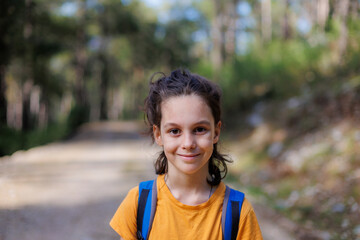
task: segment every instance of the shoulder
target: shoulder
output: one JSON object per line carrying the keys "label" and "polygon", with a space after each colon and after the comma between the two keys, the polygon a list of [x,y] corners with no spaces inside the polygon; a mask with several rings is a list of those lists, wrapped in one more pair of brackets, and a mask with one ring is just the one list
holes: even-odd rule
{"label": "shoulder", "polygon": [[129,191],[126,196],[123,200],[118,208],[117,212],[115,214],[113,220],[116,216],[117,218],[117,215],[127,213],[131,213],[131,211],[137,210],[139,191],[139,187],[137,186],[129,190]]}
{"label": "shoulder", "polygon": [[241,212],[240,220],[242,220],[242,219],[247,217],[250,213],[254,211],[252,206],[251,204],[245,196],[242,207]]}
{"label": "shoulder", "polygon": [[130,189],[126,197],[127,198],[136,199],[136,202],[139,195],[139,186],[135,186],[137,187],[132,187],[134,188]]}
{"label": "shoulder", "polygon": [[[246,197],[244,193],[233,188],[227,186],[227,187],[226,191],[230,190],[230,194],[229,193],[225,193],[225,195],[224,204],[226,200],[227,201],[240,201],[241,212],[239,222],[241,224],[247,218],[251,215],[255,213],[251,204]],[[226,195],[226,194],[228,194],[230,195]],[[228,198],[228,200],[225,199]]]}
{"label": "shoulder", "polygon": [[244,193],[236,189],[226,186],[226,191],[230,190],[230,194],[226,196],[226,192],[225,194],[225,198],[229,197],[229,200],[225,200],[224,198],[224,201],[233,201],[233,200],[242,202],[241,210],[240,221],[247,217],[250,212],[254,211],[252,206],[251,204],[246,197]]}
{"label": "shoulder", "polygon": [[241,236],[240,239],[254,239],[259,240],[257,239],[262,239],[261,231],[258,222],[255,212],[252,205],[251,204],[248,200],[249,199],[245,198],[243,204],[240,217],[239,225],[239,229],[238,236]]}
{"label": "shoulder", "polygon": [[137,208],[139,193],[139,186],[136,186],[129,190],[129,191],[124,199],[120,205],[119,209],[121,207],[127,208],[128,207],[133,207]]}
{"label": "shoulder", "polygon": [[110,222],[110,226],[121,236],[126,239],[131,239],[130,236],[134,236],[133,235],[136,231],[136,221],[137,209],[139,192],[139,188],[138,186],[131,189],[118,208]]}

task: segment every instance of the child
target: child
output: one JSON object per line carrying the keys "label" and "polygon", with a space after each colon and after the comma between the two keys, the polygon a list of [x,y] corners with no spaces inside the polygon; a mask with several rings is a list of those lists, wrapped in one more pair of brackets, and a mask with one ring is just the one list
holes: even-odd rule
{"label": "child", "polygon": [[[231,236],[223,229],[229,229],[224,224],[222,219],[224,198],[228,200],[226,193],[227,186],[221,181],[227,174],[226,157],[218,152],[217,148],[221,127],[220,89],[213,83],[202,77],[184,70],[175,70],[168,76],[163,76],[156,81],[150,83],[150,90],[145,102],[146,119],[152,139],[163,149],[155,163],[155,170],[158,175],[152,192],[156,193],[153,205],[157,208],[151,213],[154,217],[148,228],[147,234],[142,234],[137,223],[137,218],[145,213],[139,213],[138,205],[145,206],[146,202],[140,204],[143,190],[139,191],[139,187],[132,188],[121,204],[110,223],[111,227],[125,240],[140,239],[165,239],[194,240],[224,239],[223,234]],[[253,208],[245,197],[240,203],[240,216],[233,218],[234,227],[230,227],[232,239],[262,239],[261,232]],[[232,215],[234,210],[227,210],[226,216]]]}

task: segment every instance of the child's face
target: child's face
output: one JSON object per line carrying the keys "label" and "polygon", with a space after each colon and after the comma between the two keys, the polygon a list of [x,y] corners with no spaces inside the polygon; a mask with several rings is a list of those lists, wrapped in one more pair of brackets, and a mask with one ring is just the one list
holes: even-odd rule
{"label": "child's face", "polygon": [[183,96],[172,97],[161,103],[161,111],[162,117],[160,127],[154,126],[153,128],[155,140],[158,145],[162,146],[168,161],[168,172],[172,174],[202,174],[207,175],[208,171],[208,161],[212,154],[213,150],[213,145],[218,142],[220,132],[221,122],[215,124],[210,107],[206,103],[202,98],[196,95],[185,95]]}

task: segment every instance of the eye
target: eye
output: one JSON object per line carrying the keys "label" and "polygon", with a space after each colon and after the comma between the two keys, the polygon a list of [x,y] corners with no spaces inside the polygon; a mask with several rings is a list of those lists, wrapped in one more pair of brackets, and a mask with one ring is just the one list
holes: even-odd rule
{"label": "eye", "polygon": [[205,132],[208,130],[206,128],[202,127],[196,127],[194,130],[195,133],[200,133],[200,134]]}
{"label": "eye", "polygon": [[171,135],[179,135],[180,134],[180,130],[178,129],[170,129],[169,132]]}

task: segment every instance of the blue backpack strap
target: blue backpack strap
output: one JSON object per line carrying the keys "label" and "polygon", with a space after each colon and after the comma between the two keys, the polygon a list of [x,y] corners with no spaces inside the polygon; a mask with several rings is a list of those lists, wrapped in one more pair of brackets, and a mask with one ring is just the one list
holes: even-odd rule
{"label": "blue backpack strap", "polygon": [[238,231],[240,217],[242,205],[244,200],[244,193],[241,192],[233,189],[227,186],[226,187],[225,195],[223,203],[222,219],[221,220],[222,224],[223,236],[223,240],[236,240]]}
{"label": "blue backpack strap", "polygon": [[157,179],[139,183],[139,194],[137,214],[137,238],[140,240],[147,240],[150,232],[154,217],[156,209],[157,197],[157,188],[156,180]]}

